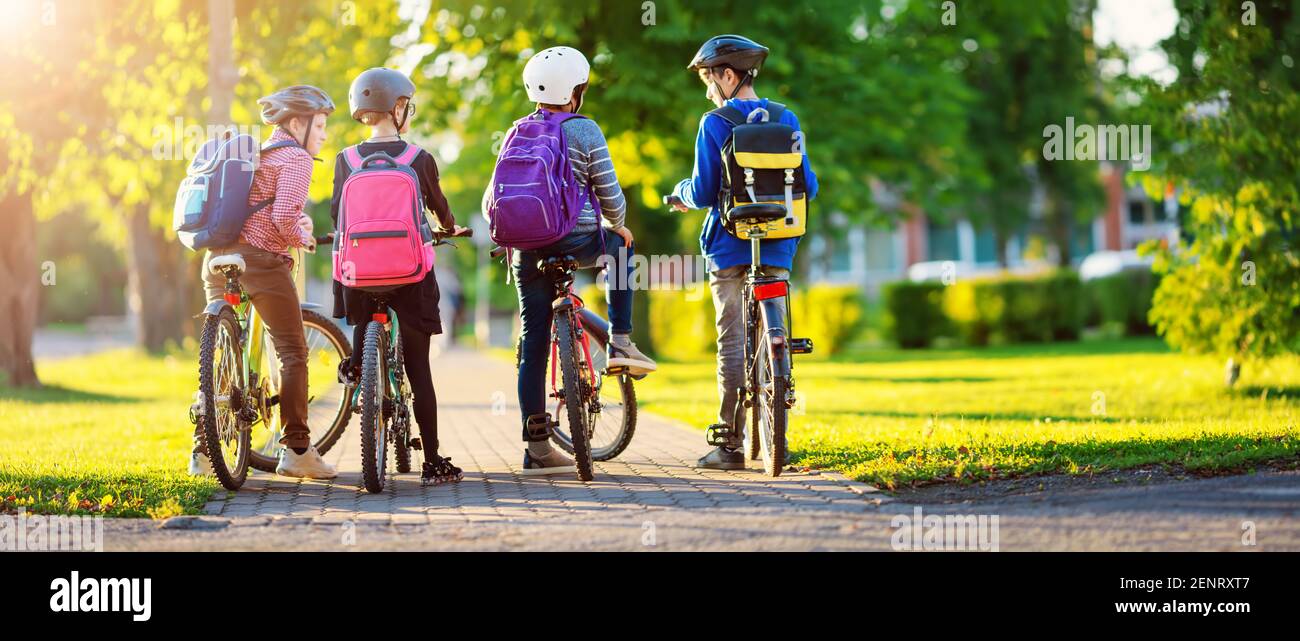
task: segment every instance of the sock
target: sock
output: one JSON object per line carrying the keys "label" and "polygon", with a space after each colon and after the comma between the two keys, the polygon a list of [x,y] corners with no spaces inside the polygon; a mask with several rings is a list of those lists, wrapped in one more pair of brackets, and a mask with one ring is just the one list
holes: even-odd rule
{"label": "sock", "polygon": [[611,336],[611,341],[613,345],[620,347],[627,347],[631,345],[630,334],[614,333]]}
{"label": "sock", "polygon": [[308,449],[304,447],[300,448],[294,447],[296,448],[289,448],[297,455],[304,455]]}
{"label": "sock", "polygon": [[548,439],[544,441],[528,441],[527,448],[530,454],[534,457],[540,457],[548,455],[552,452],[552,446]]}

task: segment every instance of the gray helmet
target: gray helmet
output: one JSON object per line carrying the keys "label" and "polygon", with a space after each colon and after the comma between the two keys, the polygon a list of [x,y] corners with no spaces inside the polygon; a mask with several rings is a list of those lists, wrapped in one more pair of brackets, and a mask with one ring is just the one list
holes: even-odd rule
{"label": "gray helmet", "polygon": [[407,76],[396,70],[381,67],[368,69],[356,77],[349,90],[349,104],[352,117],[356,120],[361,112],[374,111],[384,113],[391,113],[400,98],[411,99],[415,92],[415,86]]}
{"label": "gray helmet", "polygon": [[321,89],[308,85],[295,85],[280,90],[257,101],[262,111],[263,123],[269,125],[282,125],[292,117],[309,116],[319,113],[330,115],[336,108],[330,97]]}

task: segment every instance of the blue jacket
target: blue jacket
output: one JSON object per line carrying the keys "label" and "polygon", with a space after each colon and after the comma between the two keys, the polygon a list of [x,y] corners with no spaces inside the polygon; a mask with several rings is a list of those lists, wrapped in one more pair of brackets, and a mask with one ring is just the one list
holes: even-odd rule
{"label": "blue jacket", "polygon": [[[701,249],[708,262],[708,270],[714,271],[751,263],[750,244],[728,234],[723,227],[717,201],[722,169],[721,150],[730,135],[733,125],[723,117],[706,113],[701,120],[696,142],[695,164],[692,178],[681,181],[672,193],[692,209],[711,208],[704,221],[700,239]],[[762,240],[761,263],[791,270],[799,238]],[[754,109],[767,107],[768,99],[748,100],[732,99],[726,103],[747,116]],[[806,176],[807,196],[810,201],[817,196],[818,184],[807,157],[805,140],[803,167]],[[786,109],[779,120],[799,131],[798,119],[792,110]]]}

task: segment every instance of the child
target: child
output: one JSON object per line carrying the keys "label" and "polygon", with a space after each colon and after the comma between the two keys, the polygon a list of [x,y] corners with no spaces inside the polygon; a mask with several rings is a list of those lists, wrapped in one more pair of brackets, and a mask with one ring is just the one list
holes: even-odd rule
{"label": "child", "polygon": [[[562,123],[575,180],[582,189],[593,189],[600,206],[600,219],[589,201],[569,234],[551,245],[534,250],[515,252],[512,267],[521,307],[520,360],[518,394],[527,446],[524,454],[523,475],[571,472],[575,462],[550,446],[549,437],[554,423],[546,409],[545,375],[549,351],[553,287],[536,265],[543,257],[573,255],[585,269],[608,262],[612,269],[625,269],[624,289],[616,289],[611,275],[608,293],[611,327],[609,366],[624,366],[637,375],[656,370],[655,362],[641,353],[629,338],[632,328],[632,292],[625,283],[632,283],[631,260],[618,260],[619,255],[631,256],[634,235],[624,226],[626,205],[602,131],[594,121],[586,118],[571,118]],[[537,104],[537,109],[553,112],[575,113],[581,108],[589,77],[590,66],[582,52],[568,47],[552,47],[535,54],[525,66],[523,78],[529,99]],[[493,195],[491,184],[483,197],[485,218]],[[600,260],[603,255],[617,260]]]}
{"label": "child", "polygon": [[[462,470],[438,454],[437,403],[429,364],[431,335],[443,333],[438,305],[440,295],[434,270],[430,270],[422,281],[402,286],[384,295],[399,319],[403,361],[414,399],[414,416],[418,426],[425,459],[421,475],[421,485],[435,485],[462,480]],[[400,139],[409,129],[415,111],[412,99],[416,88],[406,76],[392,69],[372,68],[360,74],[351,85],[349,99],[352,118],[370,127],[371,136],[357,147],[362,158],[382,151],[396,159],[410,144]],[[379,310],[371,295],[334,281],[335,318],[344,318],[355,327],[352,358],[340,369],[343,381],[355,384],[360,378],[365,326]],[[465,230],[457,225],[439,185],[438,171],[434,158],[421,149],[410,164],[418,176],[423,204],[436,215],[440,229],[458,233]],[[342,187],[352,172],[341,151],[336,158],[331,214],[337,231]]]}
{"label": "child", "polygon": [[[701,248],[708,262],[717,330],[717,375],[720,404],[718,419],[709,429],[727,434],[728,445],[715,448],[697,461],[697,468],[735,470],[745,467],[740,438],[744,425],[733,425],[738,399],[737,389],[744,383],[744,333],[742,292],[751,257],[750,243],[725,233],[722,225],[718,195],[722,178],[721,151],[735,126],[721,115],[710,111],[702,117],[696,141],[696,158],[693,178],[682,180],[672,193],[680,203],[673,207],[683,212],[693,208],[709,208],[701,235]],[[717,107],[730,106],[746,117],[756,109],[769,107],[769,101],[758,96],[752,83],[768,54],[768,49],[748,38],[736,35],[721,35],[710,39],[700,48],[688,68],[697,73],[706,90],[706,98]],[[760,272],[768,276],[788,278],[798,243],[798,238],[762,240]],[[818,184],[805,152],[803,162],[809,201],[817,196]],[[799,122],[792,110],[783,109],[779,120],[799,132]]]}
{"label": "child", "polygon": [[[337,476],[336,470],[322,459],[312,444],[308,427],[307,350],[290,248],[314,248],[311,219],[303,213],[313,170],[313,159],[326,139],[326,119],[335,107],[330,97],[317,87],[297,84],[260,99],[263,123],[277,127],[265,145],[294,142],[262,153],[248,200],[250,205],[273,199],[273,203],[250,216],[243,226],[237,245],[209,250],[202,266],[207,301],[220,300],[225,292],[226,277],[213,273],[207,266],[214,257],[238,253],[247,265],[240,280],[271,336],[280,365],[280,405],[284,447],[276,470],[279,475],[301,478],[330,479]],[[211,470],[210,460],[205,452],[196,425],[195,444],[189,467],[190,475],[207,475]]]}

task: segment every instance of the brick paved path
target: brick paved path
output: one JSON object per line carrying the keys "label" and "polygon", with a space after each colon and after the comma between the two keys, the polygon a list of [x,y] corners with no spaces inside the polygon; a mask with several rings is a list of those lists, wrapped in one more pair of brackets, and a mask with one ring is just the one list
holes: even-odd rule
{"label": "brick paved path", "polygon": [[[114,550],[890,550],[902,520],[915,519],[917,506],[893,500],[870,487],[832,474],[797,473],[769,479],[757,470],[718,472],[694,470],[691,463],[706,449],[701,431],[642,413],[633,443],[616,461],[598,464],[595,481],[583,484],[572,475],[522,478],[518,473],[522,455],[512,366],[471,352],[453,351],[433,360],[444,452],[466,470],[464,482],[422,489],[415,473],[398,476],[381,495],[360,491],[359,437],[354,426],[327,456],[343,473],[333,482],[297,481],[255,472],[240,493],[219,492],[207,506],[207,516],[182,516],[159,522],[142,519],[107,519],[104,547]],[[1300,550],[1300,472],[1291,471],[1137,487],[1083,488],[956,503],[923,505],[924,515],[999,515],[1000,550]],[[1254,544],[1243,544],[1247,526]]]}
{"label": "brick paved path", "polygon": [[853,514],[873,510],[887,498],[868,485],[852,482],[832,473],[790,473],[774,479],[761,474],[757,461],[748,470],[732,472],[697,470],[691,465],[706,449],[702,432],[642,412],[631,446],[614,461],[597,464],[596,480],[581,484],[573,474],[532,477],[519,476],[523,448],[514,389],[515,373],[511,365],[469,351],[452,351],[434,360],[434,378],[439,397],[441,450],[466,471],[462,483],[436,487],[420,487],[417,472],[393,476],[383,494],[373,495],[360,490],[360,447],[355,416],[346,434],[325,457],[342,472],[333,482],[298,481],[254,471],[241,492],[219,492],[206,507],[207,514],[234,519],[274,520],[296,525],[324,525],[348,522],[400,525],[440,523],[543,522],[578,522],[611,516],[640,515],[652,508],[800,513],[810,518],[820,511]]}

